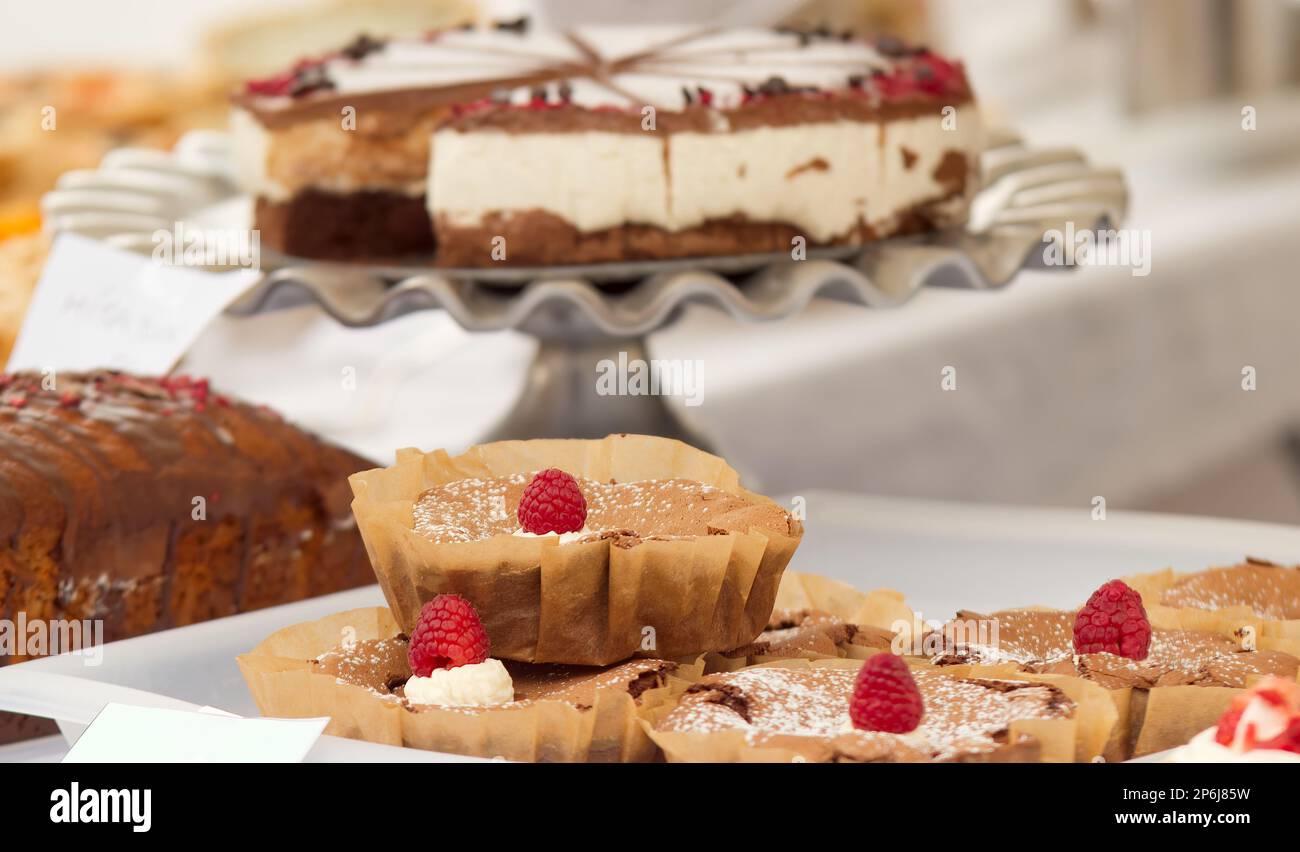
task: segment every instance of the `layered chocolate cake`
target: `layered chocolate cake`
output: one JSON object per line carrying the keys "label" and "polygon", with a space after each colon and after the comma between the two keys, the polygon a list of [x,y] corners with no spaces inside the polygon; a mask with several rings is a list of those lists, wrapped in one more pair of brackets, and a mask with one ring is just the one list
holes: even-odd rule
{"label": "layered chocolate cake", "polygon": [[524,20],[492,29],[445,31],[396,41],[360,38],[335,55],[300,62],[278,77],[250,82],[237,100],[232,122],[242,184],[256,199],[256,224],[266,245],[292,255],[345,260],[435,254],[438,263],[451,266],[532,265],[789,251],[800,237],[808,246],[855,244],[963,221],[976,178],[982,128],[962,66],[892,39],[869,41],[823,32],[589,26],[566,32],[537,31]]}
{"label": "layered chocolate cake", "polygon": [[[0,618],[102,620],[104,642],[361,585],[374,581],[348,507],[347,476],[369,463],[296,428],[265,407],[249,405],[211,391],[206,380],[181,377],[155,379],[107,372],[0,375]],[[0,664],[23,659],[0,652]],[[0,713],[0,742],[7,737]]]}

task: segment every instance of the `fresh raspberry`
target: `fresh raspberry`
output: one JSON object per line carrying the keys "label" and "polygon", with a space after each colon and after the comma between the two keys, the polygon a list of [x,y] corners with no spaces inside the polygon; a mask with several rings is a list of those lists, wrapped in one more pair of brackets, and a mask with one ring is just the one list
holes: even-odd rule
{"label": "fresh raspberry", "polygon": [[1285,751],[1300,754],[1300,717],[1290,719],[1287,727],[1280,733],[1271,739],[1257,742],[1254,748]]}
{"label": "fresh raspberry", "polygon": [[558,469],[553,468],[542,471],[535,475],[522,494],[517,513],[519,521],[526,532],[538,535],[557,533],[577,532],[583,529],[587,514],[586,501],[574,477]]}
{"label": "fresh raspberry", "polygon": [[1286,726],[1276,735],[1267,740],[1258,740],[1254,725],[1242,732],[1240,745],[1243,750],[1266,749],[1300,753],[1300,685],[1273,675],[1262,679],[1245,692],[1237,694],[1220,719],[1216,730],[1215,741],[1224,746],[1231,746],[1238,740],[1238,730],[1247,707],[1254,701],[1261,701],[1286,718]]}
{"label": "fresh raspberry", "polygon": [[1148,617],[1139,594],[1120,580],[1113,580],[1097,589],[1076,616],[1073,631],[1074,650],[1076,654],[1108,653],[1135,660],[1143,660],[1148,656],[1152,630]]}
{"label": "fresh raspberry", "polygon": [[488,657],[490,648],[489,638],[473,605],[467,600],[455,594],[439,594],[424,605],[410,639],[408,657],[413,674],[427,678],[433,669],[447,669],[484,662]]}
{"label": "fresh raspberry", "polygon": [[900,657],[890,653],[877,653],[868,658],[859,671],[849,709],[850,718],[854,729],[895,733],[907,733],[917,729],[924,712],[923,700],[906,664]]}
{"label": "fresh raspberry", "polygon": [[1239,706],[1235,700],[1219,719],[1215,737],[1217,743],[1224,746],[1230,746],[1234,741],[1237,728],[1244,712],[1244,704]]}

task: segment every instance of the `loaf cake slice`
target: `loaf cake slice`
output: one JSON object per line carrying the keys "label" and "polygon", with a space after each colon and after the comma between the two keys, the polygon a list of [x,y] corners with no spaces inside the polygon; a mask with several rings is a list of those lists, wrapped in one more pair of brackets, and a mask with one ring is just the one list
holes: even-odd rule
{"label": "loaf cake slice", "polygon": [[[0,616],[11,621],[100,620],[105,642],[362,585],[374,581],[349,508],[348,475],[373,465],[292,425],[267,408],[242,403],[211,391],[206,380],[177,377],[156,379],[105,371],[79,374],[0,374]],[[0,742],[39,732],[41,727],[0,714]],[[0,665],[24,660],[23,649],[0,649]]]}

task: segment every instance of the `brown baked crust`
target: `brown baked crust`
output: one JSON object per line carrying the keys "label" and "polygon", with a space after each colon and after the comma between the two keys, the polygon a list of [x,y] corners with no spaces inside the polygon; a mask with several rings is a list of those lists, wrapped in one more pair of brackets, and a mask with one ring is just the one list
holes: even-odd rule
{"label": "brown baked crust", "polygon": [[734,659],[762,657],[791,658],[811,655],[815,657],[829,657],[842,656],[843,647],[850,645],[877,650],[889,650],[893,634],[878,628],[852,624],[828,613],[813,609],[791,610],[774,610],[765,630],[752,643],[722,654],[725,658]]}
{"label": "brown baked crust", "polygon": [[1262,560],[1249,559],[1237,565],[1210,569],[1181,577],[1165,590],[1160,600],[1161,605],[1172,607],[1186,607],[1209,610],[1245,605],[1262,618],[1282,620],[1300,619],[1300,567],[1279,565]]}
{"label": "brown baked crust", "polygon": [[369,463],[290,425],[273,412],[209,392],[205,380],[142,378],[110,371],[56,374],[52,388],[43,388],[41,374],[23,373],[0,377],[0,617],[29,619],[102,619],[105,642],[362,585],[373,580],[349,510],[346,477]]}
{"label": "brown baked crust", "polygon": [[[807,236],[788,223],[754,222],[742,215],[710,220],[698,226],[671,231],[652,225],[628,224],[590,232],[581,231],[570,222],[548,211],[538,209],[507,214],[493,213],[485,216],[481,224],[473,227],[454,226],[441,215],[434,222],[437,239],[437,265],[449,267],[540,266],[791,252],[795,238]],[[957,188],[943,197],[911,209],[887,231],[880,231],[863,222],[827,243],[807,242],[809,248],[866,244],[882,238],[929,232],[951,221],[937,209],[940,204],[964,193],[965,175]],[[499,260],[493,253],[502,238],[507,255]]]}

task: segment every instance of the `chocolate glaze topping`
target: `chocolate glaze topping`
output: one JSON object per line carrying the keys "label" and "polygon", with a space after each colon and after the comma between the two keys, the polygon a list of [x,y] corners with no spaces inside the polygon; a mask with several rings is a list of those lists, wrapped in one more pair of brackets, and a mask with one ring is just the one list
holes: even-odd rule
{"label": "chocolate glaze topping", "polygon": [[[84,373],[59,373],[49,380],[37,373],[0,374],[0,606],[6,584],[12,590],[35,583],[34,565],[56,565],[60,584],[100,575],[117,584],[162,571],[168,539],[203,523],[215,525],[230,517],[249,527],[260,518],[271,522],[286,503],[314,508],[340,527],[352,527],[346,476],[368,465],[365,460],[321,443],[263,406],[248,405],[209,390],[208,380],[185,377],[145,378],[107,370]],[[194,520],[195,497],[205,500],[206,521]]]}

